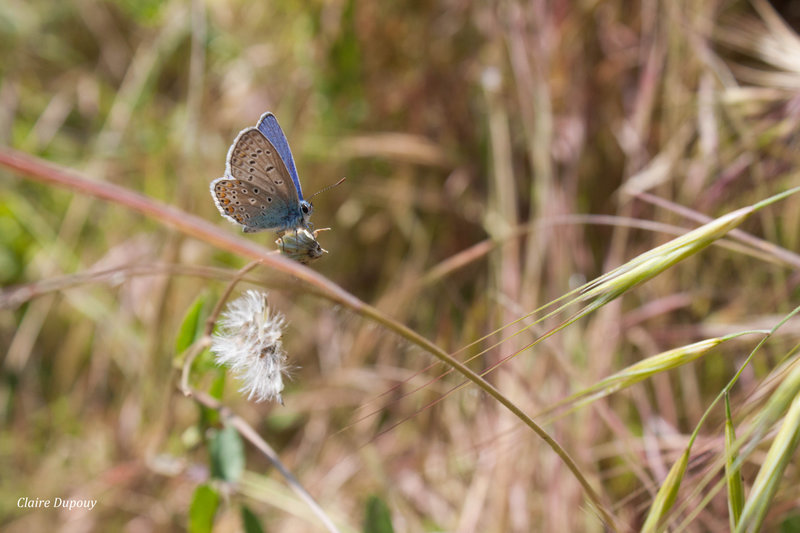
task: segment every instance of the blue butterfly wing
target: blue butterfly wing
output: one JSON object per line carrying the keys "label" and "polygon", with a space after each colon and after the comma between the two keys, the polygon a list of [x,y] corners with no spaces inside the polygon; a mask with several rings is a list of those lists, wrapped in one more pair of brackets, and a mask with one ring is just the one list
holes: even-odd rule
{"label": "blue butterfly wing", "polygon": [[296,188],[290,179],[290,175],[278,151],[258,129],[252,127],[241,131],[229,150],[227,160],[225,176],[211,182],[211,193],[221,214],[230,220],[243,226],[246,233],[270,229],[275,229],[281,232],[305,223],[303,211],[298,199]]}
{"label": "blue butterfly wing", "polygon": [[260,119],[257,125],[257,129],[269,140],[278,152],[289,173],[297,191],[299,200],[304,200],[299,179],[294,160],[287,139],[274,115],[270,112],[266,112]]}

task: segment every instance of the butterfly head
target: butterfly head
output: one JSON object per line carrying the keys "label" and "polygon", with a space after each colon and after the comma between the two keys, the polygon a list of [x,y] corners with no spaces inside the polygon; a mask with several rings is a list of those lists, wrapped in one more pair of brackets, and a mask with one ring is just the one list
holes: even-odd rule
{"label": "butterfly head", "polygon": [[310,217],[313,212],[313,206],[311,202],[307,200],[300,200],[300,209],[302,213],[303,221],[303,226],[308,226]]}

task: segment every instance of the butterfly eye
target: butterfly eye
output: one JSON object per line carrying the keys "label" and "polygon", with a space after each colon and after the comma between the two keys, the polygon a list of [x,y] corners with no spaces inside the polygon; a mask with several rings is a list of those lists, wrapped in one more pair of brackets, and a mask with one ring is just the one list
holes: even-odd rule
{"label": "butterfly eye", "polygon": [[302,205],[301,208],[304,214],[308,214],[309,213],[309,209],[307,205]]}

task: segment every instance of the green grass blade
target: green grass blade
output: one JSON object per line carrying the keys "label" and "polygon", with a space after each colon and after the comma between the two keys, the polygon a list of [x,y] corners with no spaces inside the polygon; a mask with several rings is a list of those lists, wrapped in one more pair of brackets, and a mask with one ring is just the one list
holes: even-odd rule
{"label": "green grass blade", "polygon": [[739,523],[735,531],[740,533],[760,531],[773,499],[777,491],[785,470],[792,458],[800,441],[800,395],[797,395],[793,400],[786,416],[767,454],[754,482],[749,496],[744,506]]}
{"label": "green grass blade", "polygon": [[744,491],[742,477],[739,467],[734,465],[737,456],[733,446],[735,441],[735,433],[730,408],[729,395],[725,394],[725,412],[726,416],[725,427],[725,443],[726,453],[725,468],[728,497],[729,514],[731,530],[734,530],[739,522],[744,502]]}
{"label": "green grass blade", "polygon": [[674,504],[682,481],[688,465],[690,450],[687,448],[678,461],[673,465],[658,492],[654,500],[644,524],[642,528],[642,533],[653,533],[659,530],[659,526],[662,520]]}

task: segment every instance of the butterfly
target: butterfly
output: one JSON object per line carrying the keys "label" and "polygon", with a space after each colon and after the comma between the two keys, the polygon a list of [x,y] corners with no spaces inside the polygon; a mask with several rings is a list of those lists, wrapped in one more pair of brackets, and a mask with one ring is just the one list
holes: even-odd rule
{"label": "butterfly", "polygon": [[225,175],[211,182],[210,191],[220,213],[229,220],[242,226],[245,234],[271,229],[275,229],[280,237],[286,230],[300,227],[310,228],[309,219],[313,211],[312,203],[304,199],[294,160],[287,139],[274,115],[270,112],[265,112],[255,127],[246,128],[239,133],[230,148],[227,157]]}

